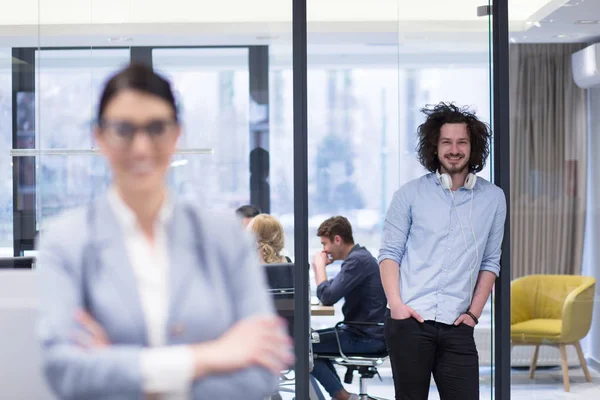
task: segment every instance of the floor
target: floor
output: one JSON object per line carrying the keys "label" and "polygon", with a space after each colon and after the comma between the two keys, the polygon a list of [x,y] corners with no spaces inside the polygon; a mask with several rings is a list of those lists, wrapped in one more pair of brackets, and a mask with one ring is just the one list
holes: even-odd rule
{"label": "floor", "polygon": [[[546,368],[537,370],[534,381],[529,379],[529,371],[525,369],[513,369],[511,381],[511,400],[577,400],[600,399],[600,373],[591,369],[592,379],[591,383],[586,382],[581,368],[574,368],[569,371],[570,379],[570,393],[565,393],[563,385],[561,368]],[[368,382],[369,394],[391,400],[395,399],[390,367],[384,365],[378,369],[383,380],[381,381],[376,377]],[[490,367],[480,369],[480,380],[481,386],[480,399],[494,399],[493,387],[491,383],[491,372]],[[429,400],[440,400],[434,383],[432,379]],[[346,385],[347,390],[357,393],[358,389],[358,379],[356,376],[352,385]],[[283,399],[293,399],[293,395],[283,395]],[[340,377],[344,372],[340,370]]]}
{"label": "floor", "polygon": [[[570,393],[564,392],[561,368],[538,368],[534,381],[529,379],[529,372],[527,368],[516,368],[512,370],[511,383],[511,400],[577,400],[600,399],[600,372],[596,371],[590,367],[592,378],[591,384],[586,381],[581,368],[573,368],[569,370],[570,382]],[[383,381],[375,377],[368,382],[369,394],[391,400],[394,400],[394,390],[391,371],[387,363],[378,368]],[[480,399],[490,400],[494,398],[491,371],[490,367],[481,367],[480,372]],[[319,329],[334,326],[342,314],[341,305],[339,301],[335,306],[337,315],[330,317],[322,317],[312,318],[311,325],[314,329]],[[480,320],[480,325],[489,324],[489,336],[486,340],[491,341],[491,309],[488,305]],[[440,400],[435,386],[435,383],[432,378],[429,400]],[[356,375],[352,385],[345,385],[349,391],[358,392],[358,378]],[[339,374],[343,378],[344,370],[339,370]],[[282,399],[292,399],[294,395],[291,395]],[[486,338],[485,334],[481,337]]]}

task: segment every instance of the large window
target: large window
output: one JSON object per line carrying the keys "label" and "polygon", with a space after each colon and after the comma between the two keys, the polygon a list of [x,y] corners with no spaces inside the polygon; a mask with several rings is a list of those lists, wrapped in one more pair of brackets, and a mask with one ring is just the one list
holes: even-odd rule
{"label": "large window", "polygon": [[[92,130],[101,89],[108,77],[130,60],[130,49],[96,49],[74,50],[60,49],[62,50],[38,50],[36,55],[37,71],[35,76],[37,99],[36,112],[39,125],[36,134],[36,144],[39,149],[89,150],[94,148]],[[87,154],[59,155],[47,155],[43,153],[38,159],[36,194],[37,198],[37,217],[38,227],[50,216],[55,215],[67,209],[89,203],[96,196],[104,192],[109,179],[108,172],[102,157]]]}
{"label": "large window", "polygon": [[191,154],[177,157],[173,164],[172,185],[178,194],[185,196],[193,196],[196,200],[208,207],[228,210],[250,202],[248,157],[250,142],[249,118],[250,114],[249,93],[248,48],[227,48],[223,49],[199,48],[173,49],[153,49],[152,54],[154,68],[172,81],[179,102],[184,131],[179,143],[180,149],[211,149],[213,154]]}
{"label": "large window", "polygon": [[[426,172],[416,159],[416,128],[424,119],[419,109],[428,104],[446,101],[470,107],[484,122],[490,122],[488,65],[486,63],[463,65],[445,68],[426,65],[422,67],[398,68],[392,65],[373,65],[366,63],[327,66],[309,65],[308,75],[309,145],[309,238],[311,255],[322,247],[315,233],[321,222],[333,215],[344,215],[351,221],[356,240],[377,256],[381,239],[381,228],[386,211],[394,192],[403,184],[422,175]],[[280,188],[279,193],[291,193],[293,171],[285,159],[271,157],[271,186]],[[272,79],[272,96],[284,104],[293,101],[277,94],[291,90],[292,75],[290,70],[276,70]],[[270,141],[273,152],[284,153],[293,146],[292,135],[279,135],[276,121],[280,118],[292,118],[273,109],[274,131]],[[274,196],[272,212],[280,218],[286,228],[293,229],[293,210],[285,207],[285,201],[280,202]],[[491,157],[486,167],[479,175],[491,181]]]}

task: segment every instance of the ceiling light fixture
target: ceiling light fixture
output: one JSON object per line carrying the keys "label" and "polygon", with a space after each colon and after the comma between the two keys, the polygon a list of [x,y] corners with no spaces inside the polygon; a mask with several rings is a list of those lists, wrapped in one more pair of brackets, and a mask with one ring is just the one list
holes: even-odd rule
{"label": "ceiling light fixture", "polygon": [[170,166],[173,167],[177,167],[184,166],[188,164],[188,160],[186,159],[181,159],[183,160],[178,160],[171,162]]}
{"label": "ceiling light fixture", "polygon": [[576,21],[576,24],[600,24],[600,20],[578,20],[580,21]]}
{"label": "ceiling light fixture", "polygon": [[563,39],[566,38],[576,38],[580,36],[580,34],[558,34],[553,36],[555,38]]}
{"label": "ceiling light fixture", "polygon": [[566,7],[577,6],[583,3],[584,0],[571,0],[563,5],[562,7]]}
{"label": "ceiling light fixture", "polygon": [[130,37],[110,37],[112,38],[108,38],[108,41],[112,43],[116,43],[127,42],[133,41],[134,40]]}

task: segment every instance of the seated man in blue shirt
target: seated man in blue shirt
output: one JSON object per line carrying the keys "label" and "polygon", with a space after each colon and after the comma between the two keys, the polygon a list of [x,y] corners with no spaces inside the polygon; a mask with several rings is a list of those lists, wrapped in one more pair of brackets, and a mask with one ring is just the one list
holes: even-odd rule
{"label": "seated man in blue shirt", "polygon": [[427,400],[432,373],[441,400],[479,400],[479,379],[478,356],[473,334],[500,269],[500,259],[506,213],[506,198],[501,188],[474,174],[483,170],[489,152],[490,128],[469,111],[450,104],[441,103],[423,110],[427,117],[418,130],[418,159],[430,173],[404,184],[394,195],[385,220],[382,245],[379,255],[381,274],[390,309],[385,325],[385,335],[390,358],[397,400]]}
{"label": "seated man in blue shirt", "polygon": [[[313,257],[312,265],[317,285],[317,296],[323,305],[332,305],[344,298],[345,302],[342,308],[344,321],[380,323],[384,321],[386,306],[386,299],[380,277],[378,264],[376,260],[366,248],[354,243],[351,224],[345,217],[337,216],[328,219],[321,224],[317,232],[324,249]],[[385,351],[385,341],[382,326],[360,326],[344,325],[338,334],[343,353],[374,353]],[[343,387],[335,368],[329,360],[316,358],[312,374],[323,386],[333,399],[339,400],[358,399],[357,395],[348,393]],[[315,355],[339,353],[338,343],[334,328],[319,330],[320,342],[312,344]],[[340,272],[332,279],[327,279],[326,266],[336,260],[343,260]]]}

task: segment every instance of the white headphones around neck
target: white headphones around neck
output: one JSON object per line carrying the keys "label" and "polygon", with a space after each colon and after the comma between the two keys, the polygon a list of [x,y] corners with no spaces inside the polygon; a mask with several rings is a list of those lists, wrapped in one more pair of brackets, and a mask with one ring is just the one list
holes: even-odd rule
{"label": "white headphones around neck", "polygon": [[[440,182],[443,188],[447,190],[451,190],[453,185],[452,180],[449,174],[443,173],[445,174],[440,174],[440,172],[436,170],[436,175]],[[469,172],[464,183],[464,187],[469,190],[474,189],[476,183],[477,177],[475,174]]]}
{"label": "white headphones around neck", "polygon": [[[475,258],[475,263],[470,265],[469,272],[469,294],[470,292],[469,307],[472,302],[474,288],[473,283],[473,270],[479,258],[479,251],[477,245],[476,238],[472,223],[472,208],[474,192],[473,190],[477,179],[476,175],[472,173],[469,173],[466,178],[463,186],[467,189],[471,191],[471,198],[469,210],[469,222],[470,226],[476,253]],[[442,174],[438,171],[436,171],[436,175],[441,184],[442,187],[449,192],[452,199],[453,206],[452,210],[456,211],[456,215],[464,241],[465,246],[465,250],[467,253],[469,248],[462,224],[456,208],[455,196],[452,191],[452,180],[449,174]]]}

